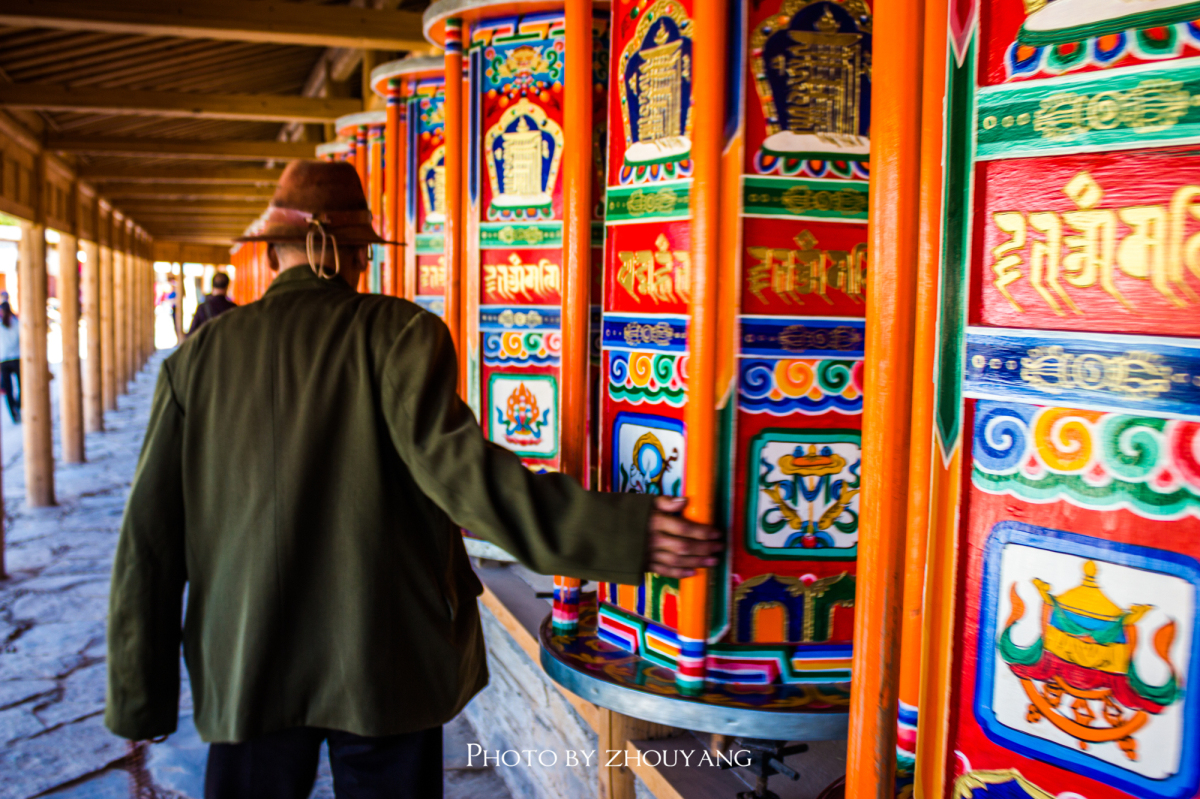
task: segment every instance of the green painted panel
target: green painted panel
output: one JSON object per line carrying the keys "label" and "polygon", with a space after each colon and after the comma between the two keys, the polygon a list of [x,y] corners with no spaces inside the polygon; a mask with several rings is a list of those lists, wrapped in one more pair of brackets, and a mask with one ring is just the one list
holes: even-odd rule
{"label": "green painted panel", "polygon": [[839,181],[747,176],[743,183],[744,213],[748,215],[789,217],[810,219],[866,222],[868,218],[868,184],[863,181]]}
{"label": "green painted panel", "polygon": [[979,91],[975,126],[979,160],[1137,147],[1200,141],[1200,65],[1181,66],[1177,64],[1167,68],[1133,69],[1098,77],[1031,82],[1021,85]]}
{"label": "green painted panel", "polygon": [[444,252],[444,237],[442,233],[434,234],[417,234],[416,239],[416,253],[419,255],[440,254]]}
{"label": "green painted panel", "polygon": [[562,222],[548,222],[546,223],[482,223],[480,233],[480,248],[485,249],[540,248],[562,248]]}
{"label": "green painted panel", "polygon": [[612,224],[634,221],[647,221],[655,219],[687,217],[689,213],[689,199],[691,180],[675,183],[608,189],[605,202],[605,224]]}

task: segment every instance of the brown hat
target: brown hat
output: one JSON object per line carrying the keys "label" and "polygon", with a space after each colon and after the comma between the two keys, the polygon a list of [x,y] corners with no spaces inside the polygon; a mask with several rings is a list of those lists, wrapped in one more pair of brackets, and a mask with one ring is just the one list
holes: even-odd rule
{"label": "brown hat", "polygon": [[313,235],[323,242],[328,236],[331,244],[357,246],[378,243],[392,244],[377,234],[372,225],[372,216],[358,175],[353,166],[346,162],[294,161],[285,168],[268,209],[245,236],[235,239],[241,242],[290,242],[307,243]]}

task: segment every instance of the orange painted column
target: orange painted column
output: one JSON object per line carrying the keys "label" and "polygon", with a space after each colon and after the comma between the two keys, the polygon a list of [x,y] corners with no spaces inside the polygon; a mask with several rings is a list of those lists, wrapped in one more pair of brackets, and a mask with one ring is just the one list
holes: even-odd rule
{"label": "orange painted column", "polygon": [[[385,237],[398,242],[404,241],[401,216],[406,178],[406,125],[402,125],[403,105],[401,94],[402,81],[394,78],[388,81],[386,99],[385,154]],[[388,245],[388,268],[383,293],[414,299],[405,294],[402,278],[404,259],[404,244]]]}
{"label": "orange painted column", "polygon": [[894,797],[898,696],[907,515],[912,376],[911,372],[919,208],[921,87],[922,0],[895,0],[877,5],[874,27],[889,34],[874,39],[873,64],[869,246],[872,260],[867,277],[867,323],[864,384],[870,387],[865,397],[863,415],[863,464],[858,565],[847,775],[847,798]]}
{"label": "orange painted column", "polygon": [[[692,140],[693,182],[690,199],[691,225],[691,278],[688,330],[688,401],[684,412],[688,441],[684,494],[690,499],[684,514],[693,521],[709,524],[716,523],[717,440],[717,401],[718,295],[721,157],[724,126],[724,104],[727,25],[726,4],[720,0],[696,0],[694,7],[693,70],[695,85],[703,88],[694,99]],[[676,679],[681,692],[695,694],[703,692],[708,625],[709,573],[705,568],[679,582],[679,629],[680,649]]]}
{"label": "orange painted column", "polygon": [[445,278],[445,311],[444,318],[459,356],[461,394],[464,353],[461,338],[462,312],[462,291],[464,250],[463,227],[465,221],[463,186],[464,177],[463,126],[463,24],[461,19],[451,18],[445,22],[445,101],[444,105],[445,157],[445,210],[446,218],[444,230]]}
{"label": "orange painted column", "polygon": [[[368,201],[372,215],[372,224],[377,233],[383,234],[385,230],[384,197],[384,133],[385,125],[376,124],[369,127]],[[381,263],[377,265],[380,278],[378,289],[380,293],[386,293],[385,265]],[[369,270],[363,274],[364,286],[359,290],[372,291],[370,272],[375,270]],[[377,257],[383,251],[372,248],[373,257]]]}
{"label": "orange painted column", "polygon": [[[563,254],[562,353],[560,418],[561,466],[564,472],[587,485],[590,445],[588,434],[590,331],[592,149],[593,116],[592,79],[593,57],[592,0],[567,0],[565,6],[565,31],[566,59],[563,97],[564,125],[571,139],[563,150]],[[577,630],[580,582],[578,578],[555,576],[552,624],[558,634],[572,634]]]}
{"label": "orange painted column", "polygon": [[897,783],[906,784],[913,778],[919,717],[927,551],[930,531],[935,383],[938,284],[941,243],[943,108],[946,76],[945,49],[939,44],[947,40],[947,0],[925,0],[924,40],[927,44],[923,55],[919,216],[913,362],[913,384],[909,470],[908,517],[906,536],[899,699]]}
{"label": "orange painted column", "polygon": [[368,125],[358,125],[354,137],[355,148],[353,152],[354,158],[354,164],[365,193],[368,189],[369,154],[368,131]]}

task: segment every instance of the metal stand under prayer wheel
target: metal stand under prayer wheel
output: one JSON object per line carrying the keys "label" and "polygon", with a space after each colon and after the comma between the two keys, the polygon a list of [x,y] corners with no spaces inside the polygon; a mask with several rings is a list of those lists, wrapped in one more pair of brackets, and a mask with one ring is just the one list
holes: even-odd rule
{"label": "metal stand under prayer wheel", "polygon": [[[619,0],[598,21],[591,83],[596,100],[608,94],[591,127],[603,224],[602,282],[592,295],[602,306],[595,488],[690,497],[689,513],[730,530],[729,549],[721,565],[685,582],[648,574],[639,585],[602,584],[596,594],[579,594],[577,581],[557,577],[555,612],[542,629],[543,666],[554,679],[590,702],[632,716],[679,727],[772,740],[813,741],[845,738],[853,627],[863,386],[871,12],[862,0],[767,0],[753,7],[702,0]],[[562,125],[555,106],[566,57],[567,100],[571,100],[570,53],[559,32],[563,13],[509,3],[493,18],[488,5],[444,1],[426,12],[426,34],[440,44],[448,31],[462,35],[471,105],[467,135],[464,360],[471,364],[465,388],[493,435],[507,435],[507,396],[495,386],[514,375],[536,401],[555,384],[553,367],[506,366],[507,348],[489,364],[488,335],[516,333],[517,313],[535,311],[544,325],[552,295],[535,293],[533,266],[570,251],[570,224],[563,224],[564,243],[552,239],[561,201],[553,188],[562,139],[582,135]],[[799,75],[816,70],[824,76],[803,109],[790,102]],[[563,313],[562,334],[586,329],[584,315]],[[505,264],[522,265],[523,278],[509,280]]]}

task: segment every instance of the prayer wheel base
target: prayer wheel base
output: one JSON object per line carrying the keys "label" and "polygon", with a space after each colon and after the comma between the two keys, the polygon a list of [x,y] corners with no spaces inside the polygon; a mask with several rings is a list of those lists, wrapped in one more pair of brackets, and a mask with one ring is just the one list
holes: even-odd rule
{"label": "prayer wheel base", "polygon": [[594,595],[584,595],[580,604],[578,633],[572,637],[555,635],[549,616],[543,623],[540,632],[542,665],[547,674],[564,688],[594,704],[630,716],[665,725],[732,736],[792,741],[842,740],[847,737],[849,696],[845,684],[802,684],[755,686],[707,683],[701,695],[692,697],[681,694],[672,671],[599,639],[597,632],[597,615]]}

